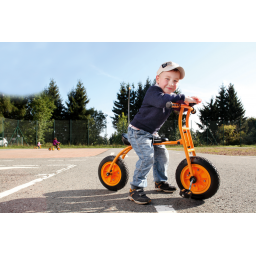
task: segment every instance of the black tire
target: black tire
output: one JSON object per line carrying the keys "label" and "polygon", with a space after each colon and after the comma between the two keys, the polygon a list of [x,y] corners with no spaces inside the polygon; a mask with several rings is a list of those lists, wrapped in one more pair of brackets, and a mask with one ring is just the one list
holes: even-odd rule
{"label": "black tire", "polygon": [[[200,192],[195,194],[194,195],[192,190],[192,198],[198,200],[207,199],[215,195],[219,188],[220,184],[220,177],[218,172],[215,166],[208,160],[204,158],[196,156],[192,156],[191,158],[190,156],[192,167],[196,164],[196,165],[200,165],[207,170],[207,171],[210,176],[211,181],[208,189],[200,194]],[[188,187],[184,187],[181,181],[181,174],[183,169],[188,166],[187,161],[187,159],[184,159],[178,166],[176,170],[176,180],[177,184],[181,190],[185,188],[186,189],[190,188]],[[193,183],[196,185],[197,181],[196,183]]]}
{"label": "black tire", "polygon": [[[101,162],[98,169],[98,174],[100,181],[105,188],[112,191],[117,191],[123,188],[124,188],[128,181],[129,177],[129,170],[125,162],[120,158],[117,160],[115,169],[118,169],[118,166],[120,170],[118,170],[117,179],[120,179],[116,185],[116,183],[112,185],[113,184],[107,184],[107,178],[102,176],[105,171],[104,170],[108,170],[107,167],[110,166],[111,162],[114,160],[115,156],[106,156]],[[115,175],[114,173],[110,175]],[[102,170],[102,167],[103,168],[105,169]],[[119,173],[120,172],[121,170],[121,173]],[[121,179],[120,177],[121,174]],[[105,168],[104,166],[105,164]]]}

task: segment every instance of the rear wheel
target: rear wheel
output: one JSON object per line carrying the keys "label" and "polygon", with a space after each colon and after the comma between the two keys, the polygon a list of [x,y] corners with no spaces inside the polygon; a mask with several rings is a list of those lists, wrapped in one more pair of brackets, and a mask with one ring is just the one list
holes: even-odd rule
{"label": "rear wheel", "polygon": [[109,168],[111,164],[115,157],[116,156],[106,156],[101,162],[98,169],[98,175],[101,182],[103,186],[110,190],[115,191],[122,189],[127,183],[129,178],[129,172],[128,168],[125,163],[120,157],[113,166],[112,170],[109,173]]}
{"label": "rear wheel", "polygon": [[[220,183],[220,178],[217,170],[215,166],[208,160],[204,158],[194,156],[190,158],[194,175],[196,181],[192,185],[191,190],[193,199],[207,199],[211,197],[218,191]],[[190,183],[192,176],[187,163],[187,159],[184,159],[178,166],[176,170],[176,181],[180,189],[189,189]]]}

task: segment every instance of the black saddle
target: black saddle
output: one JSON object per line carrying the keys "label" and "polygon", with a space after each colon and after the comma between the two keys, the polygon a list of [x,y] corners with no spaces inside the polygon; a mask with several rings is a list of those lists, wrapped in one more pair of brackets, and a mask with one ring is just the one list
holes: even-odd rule
{"label": "black saddle", "polygon": [[[153,136],[153,143],[161,143],[169,140],[167,139],[169,138],[158,137]],[[122,140],[124,144],[129,146],[130,145],[131,145],[129,141],[128,140],[127,134],[125,133],[123,133],[122,136]]]}

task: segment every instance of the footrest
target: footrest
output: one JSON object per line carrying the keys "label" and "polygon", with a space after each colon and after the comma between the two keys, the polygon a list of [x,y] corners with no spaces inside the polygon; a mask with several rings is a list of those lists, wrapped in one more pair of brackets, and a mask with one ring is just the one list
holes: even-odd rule
{"label": "footrest", "polygon": [[180,196],[184,197],[185,198],[191,198],[192,194],[192,192],[191,191],[186,189],[182,189],[181,191],[180,189]]}

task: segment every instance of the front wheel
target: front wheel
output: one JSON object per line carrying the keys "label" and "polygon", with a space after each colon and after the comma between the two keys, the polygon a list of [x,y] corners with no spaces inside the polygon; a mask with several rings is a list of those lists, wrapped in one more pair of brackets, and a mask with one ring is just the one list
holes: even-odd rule
{"label": "front wheel", "polygon": [[[192,184],[191,190],[193,199],[207,199],[211,197],[218,191],[220,184],[220,178],[217,170],[215,166],[208,160],[202,157],[192,156],[190,158],[193,170],[194,175],[196,182]],[[188,166],[187,159],[184,159],[178,166],[176,170],[176,181],[180,189],[189,189],[192,174],[191,174]]]}
{"label": "front wheel", "polygon": [[125,163],[120,157],[113,166],[111,172],[109,172],[109,168],[111,164],[115,157],[116,156],[106,156],[101,162],[98,169],[98,175],[101,182],[103,186],[107,188],[109,190],[116,191],[121,189],[127,184],[129,177],[129,172],[128,168]]}

